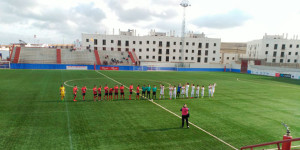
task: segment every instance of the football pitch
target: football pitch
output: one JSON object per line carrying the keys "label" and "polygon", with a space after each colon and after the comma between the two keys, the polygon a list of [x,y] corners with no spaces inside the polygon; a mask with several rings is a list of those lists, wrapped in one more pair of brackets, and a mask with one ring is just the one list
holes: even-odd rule
{"label": "football pitch", "polygon": [[[300,81],[296,80],[234,73],[214,72],[145,72],[123,71],[77,71],[55,70],[0,70],[0,149],[8,149],[111,149],[180,149],[223,150],[238,149],[243,146],[281,140],[286,131],[281,124],[283,122],[289,125],[293,138],[300,137]],[[125,89],[125,100],[102,101],[93,102],[92,89],[94,85],[102,85],[103,88],[106,83],[110,87],[121,83],[128,87],[132,82],[135,91],[137,85],[154,85],[165,84],[165,100],[128,100],[129,90]],[[205,97],[197,99],[183,99],[169,100],[168,84],[177,85],[187,83],[205,86]],[[187,103],[190,115],[189,121],[194,124],[189,129],[181,127],[181,119],[175,115],[181,116],[180,108]],[[86,97],[87,101],[83,102],[79,90],[77,98],[78,102],[73,102],[72,86],[77,85],[80,90],[85,84],[88,89]],[[207,85],[217,82],[215,98],[208,98]],[[62,83],[66,89],[65,102],[60,102],[59,88]],[[293,146],[300,145],[300,142],[293,142]],[[277,148],[275,145],[264,148]],[[133,98],[137,95],[133,92]]]}

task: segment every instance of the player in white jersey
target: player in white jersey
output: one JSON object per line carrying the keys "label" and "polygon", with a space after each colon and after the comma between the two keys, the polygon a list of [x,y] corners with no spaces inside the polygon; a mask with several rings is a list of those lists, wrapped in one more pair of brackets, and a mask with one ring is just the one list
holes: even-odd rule
{"label": "player in white jersey", "polygon": [[177,93],[176,86],[177,85],[174,85],[173,90],[173,96],[175,100],[176,98],[176,93],[177,95],[176,91]]}
{"label": "player in white jersey", "polygon": [[212,95],[212,86],[213,85],[209,84],[208,89],[208,93],[209,93],[208,97],[210,98]]}
{"label": "player in white jersey", "polygon": [[183,99],[185,96],[184,97],[185,93],[185,86],[182,86],[181,90],[182,88],[181,94]]}
{"label": "player in white jersey", "polygon": [[199,85],[197,85],[196,90],[196,97],[199,98],[199,93],[200,89]]}
{"label": "player in white jersey", "polygon": [[171,101],[173,93],[173,88],[170,84],[169,87],[169,98]]}
{"label": "player in white jersey", "polygon": [[216,86],[216,84],[215,82],[212,86],[212,97],[214,97],[215,90]]}
{"label": "player in white jersey", "polygon": [[160,96],[159,98],[160,100],[163,95],[163,100],[165,98],[164,93],[164,85],[160,85],[161,90],[160,91]]}
{"label": "player in white jersey", "polygon": [[192,85],[191,94],[191,98],[194,98],[195,89],[195,85],[193,83]]}
{"label": "player in white jersey", "polygon": [[201,90],[201,95],[202,99],[204,96],[204,92],[205,88],[204,85],[202,85]]}
{"label": "player in white jersey", "polygon": [[189,85],[189,83],[187,83],[185,87],[186,91],[186,98],[188,98]]}

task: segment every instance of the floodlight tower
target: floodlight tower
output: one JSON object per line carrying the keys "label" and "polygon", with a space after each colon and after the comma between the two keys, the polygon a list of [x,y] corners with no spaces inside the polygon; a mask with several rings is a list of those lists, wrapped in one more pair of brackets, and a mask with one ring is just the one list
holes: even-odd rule
{"label": "floodlight tower", "polygon": [[185,12],[187,7],[190,6],[191,6],[188,0],[182,0],[180,4],[183,8],[183,16],[181,34],[181,65],[179,66],[184,67],[184,53],[185,37]]}

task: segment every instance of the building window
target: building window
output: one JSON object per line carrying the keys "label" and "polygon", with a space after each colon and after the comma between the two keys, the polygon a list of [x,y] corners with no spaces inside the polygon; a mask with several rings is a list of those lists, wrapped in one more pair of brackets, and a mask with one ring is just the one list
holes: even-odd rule
{"label": "building window", "polygon": [[297,63],[297,59],[296,60],[295,58],[294,63]]}
{"label": "building window", "polygon": [[202,48],[202,43],[199,43],[198,46],[198,48]]}
{"label": "building window", "polygon": [[136,41],[133,41],[133,44],[136,44]]}
{"label": "building window", "polygon": [[288,59],[287,62],[290,63],[290,59]]}
{"label": "building window", "polygon": [[139,52],[142,52],[142,49],[139,49]]}
{"label": "building window", "polygon": [[179,60],[181,60],[181,57],[179,57]]}
{"label": "building window", "polygon": [[118,48],[118,51],[121,51],[121,48]]}
{"label": "building window", "polygon": [[111,51],[114,51],[114,49],[115,48],[111,47]]}
{"label": "building window", "polygon": [[86,39],[86,42],[89,42],[89,39]]}
{"label": "building window", "polygon": [[209,43],[206,43],[205,48],[209,48]]}
{"label": "building window", "polygon": [[229,57],[227,57],[227,60],[229,60]]}
{"label": "building window", "polygon": [[296,48],[299,48],[299,44],[298,45],[297,43]]}
{"label": "building window", "polygon": [[213,54],[216,54],[216,51],[214,49]]}
{"label": "building window", "polygon": [[167,50],[166,48],[166,54],[169,54],[170,53],[168,48]]}
{"label": "building window", "polygon": [[272,59],[272,62],[275,63],[276,61],[276,59]]}
{"label": "building window", "polygon": [[174,54],[176,51],[176,49],[173,49]]}
{"label": "building window", "polygon": [[201,57],[198,57],[197,60],[197,62],[201,62]]}
{"label": "building window", "polygon": [[180,54],[182,52],[180,48],[179,51]]}
{"label": "building window", "polygon": [[298,55],[298,52],[295,52],[295,55]]}
{"label": "building window", "polygon": [[274,44],[274,49],[277,49],[278,48],[278,44]]}
{"label": "building window", "polygon": [[133,48],[132,51],[135,52],[135,48]]}
{"label": "building window", "polygon": [[194,57],[191,57],[191,60],[194,60]]}
{"label": "building window", "polygon": [[129,50],[129,48],[124,49],[126,50],[127,53]]}
{"label": "building window", "polygon": [[215,46],[218,44],[214,43],[214,47]]}
{"label": "building window", "polygon": [[182,42],[180,42],[180,45],[182,45]]}
{"label": "building window", "polygon": [[281,52],[281,57],[284,57],[284,52]]}
{"label": "building window", "polygon": [[206,57],[205,56],[204,63],[207,63],[208,62],[208,58]]}
{"label": "building window", "polygon": [[280,63],[283,63],[283,59],[280,59]]}
{"label": "building window", "polygon": [[139,44],[142,45],[142,41],[139,41]]}
{"label": "building window", "polygon": [[111,43],[114,43],[114,40],[111,40]]}
{"label": "building window", "polygon": [[152,59],[155,59],[155,56],[152,56]]}
{"label": "building window", "polygon": [[94,50],[98,50],[98,48],[96,47],[94,47]]}
{"label": "building window", "polygon": [[166,43],[166,47],[170,47],[170,42],[168,40]]}
{"label": "building window", "polygon": [[139,59],[142,59],[142,56],[139,56]]}
{"label": "building window", "polygon": [[169,56],[166,56],[166,62],[169,62]]}
{"label": "building window", "polygon": [[155,52],[155,48],[153,48],[153,52]]}
{"label": "building window", "polygon": [[162,54],[162,49],[159,49],[159,50],[158,54]]}
{"label": "building window", "polygon": [[156,44],[156,41],[153,41],[153,44]]}
{"label": "building window", "polygon": [[192,50],[192,53],[194,53],[194,50]]}
{"label": "building window", "polygon": [[269,44],[266,44],[266,47],[269,47]]}
{"label": "building window", "polygon": [[158,56],[158,61],[161,61],[161,56]]}
{"label": "building window", "polygon": [[189,42],[186,42],[187,47],[189,44]]}
{"label": "building window", "polygon": [[176,45],[176,42],[173,42],[173,45]]}
{"label": "building window", "polygon": [[146,59],[149,59],[149,55],[146,55]]}
{"label": "building window", "polygon": [[149,52],[149,48],[147,48],[146,51]]}
{"label": "building window", "polygon": [[193,41],[192,46],[195,46],[195,42],[194,43]]}
{"label": "building window", "polygon": [[125,46],[129,46],[129,41],[125,41]]}
{"label": "building window", "polygon": [[188,50],[186,50],[186,53],[188,53]]}
{"label": "building window", "polygon": [[[98,41],[97,43],[97,39],[94,39],[94,45],[97,45]],[[106,42],[105,41],[105,43],[106,43]],[[104,45],[104,44],[103,43],[103,45]]]}
{"label": "building window", "polygon": [[292,44],[291,43],[289,47],[292,48]]}
{"label": "building window", "polygon": [[147,41],[147,45],[148,44],[151,42]]}
{"label": "building window", "polygon": [[174,61],[176,59],[174,55],[173,58]]}
{"label": "building window", "polygon": [[268,53],[268,51],[265,51],[266,56]]}
{"label": "building window", "polygon": [[215,61],[215,58],[212,58],[212,61]]}
{"label": "building window", "polygon": [[120,46],[121,46],[121,40],[118,40],[118,41],[117,45]]}
{"label": "building window", "polygon": [[205,56],[208,56],[208,50],[205,50]]}
{"label": "building window", "polygon": [[289,52],[288,55],[291,55],[291,52]]}
{"label": "building window", "polygon": [[159,41],[159,47],[162,47],[162,41]]}
{"label": "building window", "polygon": [[273,52],[273,57],[276,57],[277,53],[278,52]]}
{"label": "building window", "polygon": [[285,50],[285,44],[282,44],[282,48],[280,49]]}
{"label": "building window", "polygon": [[198,50],[198,55],[201,55],[201,50]]}
{"label": "building window", "polygon": [[185,60],[188,60],[188,57],[185,57]]}

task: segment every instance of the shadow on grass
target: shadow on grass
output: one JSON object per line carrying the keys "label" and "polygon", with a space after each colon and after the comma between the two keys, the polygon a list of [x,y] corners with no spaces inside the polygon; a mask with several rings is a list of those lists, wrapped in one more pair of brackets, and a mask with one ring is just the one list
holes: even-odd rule
{"label": "shadow on grass", "polygon": [[175,127],[173,128],[167,128],[155,129],[141,130],[144,132],[159,132],[172,130],[185,129],[187,128]]}

